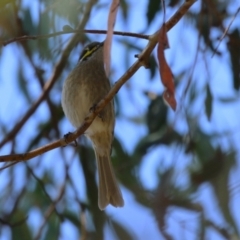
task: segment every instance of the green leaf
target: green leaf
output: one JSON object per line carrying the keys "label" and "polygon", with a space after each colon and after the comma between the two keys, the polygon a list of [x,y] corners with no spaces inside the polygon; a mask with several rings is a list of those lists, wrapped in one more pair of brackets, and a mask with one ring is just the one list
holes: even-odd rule
{"label": "green leaf", "polygon": [[[114,165],[116,175],[120,177],[123,184],[127,186],[129,183],[133,183],[135,184],[137,182],[135,178],[132,174],[132,170],[135,166],[136,163],[133,160],[123,148],[122,145],[119,140],[115,137],[113,143],[113,148],[112,161]],[[117,170],[117,169],[119,169],[119,175]]]}
{"label": "green leaf", "polygon": [[147,14],[148,26],[151,23],[158,11],[160,11],[161,7],[161,0],[149,0],[148,3],[147,10]]}
{"label": "green leaf", "polygon": [[148,111],[146,117],[147,126],[149,131],[149,133],[153,133],[153,132],[161,130],[161,129],[166,127],[167,121],[167,115],[168,109],[166,105],[165,105],[161,96],[157,96],[157,98],[153,99],[150,103],[148,109]]}
{"label": "green leaf", "polygon": [[213,157],[215,153],[215,149],[212,144],[211,141],[213,137],[210,135],[205,133],[199,128],[198,128],[192,137],[193,146],[192,151],[196,154],[199,159],[203,159],[203,161],[204,161]]}
{"label": "green leaf", "polygon": [[223,103],[233,103],[237,101],[239,99],[236,97],[219,97],[217,100]]}
{"label": "green leaf", "polygon": [[0,3],[0,8],[2,8],[6,6],[6,5],[10,3],[12,4],[16,1],[14,0],[1,0]]}
{"label": "green leaf", "polygon": [[37,29],[35,24],[34,26],[34,21],[33,21],[31,13],[29,8],[26,9],[25,8],[22,14],[23,18],[22,19],[23,28],[26,34],[33,35],[37,34]]}
{"label": "green leaf", "polygon": [[81,226],[81,222],[79,220],[79,213],[70,211],[69,210],[65,210],[62,215],[63,217],[67,219],[71,222],[78,228],[82,227]]}
{"label": "green leaf", "polygon": [[124,239],[125,240],[132,240],[136,239],[132,234],[132,233],[128,231],[128,230],[118,223],[116,221],[112,220],[111,219],[111,224],[113,227],[117,236],[118,236],[118,239],[120,240]]}
{"label": "green leaf", "polygon": [[140,164],[141,158],[143,156],[141,156],[134,154],[130,157],[123,148],[121,143],[115,138],[113,143],[113,147],[114,153],[112,158],[114,163],[117,161],[117,166],[115,163],[114,166],[116,175],[119,176],[119,177],[121,181],[127,189],[128,188],[135,196],[136,200],[142,204],[148,206],[149,208],[149,201],[147,198],[147,194],[143,191],[141,183],[139,182],[139,178],[137,174],[135,174],[139,171],[137,170]]}
{"label": "green leaf", "polygon": [[157,71],[158,66],[155,58],[153,55],[151,55],[149,60],[149,64],[150,74],[151,80],[153,79]]}
{"label": "green leaf", "polygon": [[60,222],[58,216],[57,216],[53,214],[52,214],[50,218],[48,219],[47,223],[46,227],[47,225],[47,229],[44,240],[50,240],[59,239],[60,229]]}
{"label": "green leaf", "polygon": [[121,0],[120,2],[120,6],[122,11],[121,12],[123,16],[124,20],[127,20],[129,13],[128,9],[129,11],[129,6],[127,1],[125,0]]}
{"label": "green leaf", "polygon": [[70,32],[74,30],[71,26],[67,25],[64,25],[62,28],[63,31],[67,32],[71,31]]}
{"label": "green leaf", "polygon": [[178,4],[179,4],[180,1],[178,0],[169,0],[169,2],[168,6],[173,7],[174,7]]}
{"label": "green leaf", "polygon": [[23,73],[23,69],[24,69],[22,65],[24,63],[22,62],[19,63],[18,74],[18,82],[19,88],[21,92],[29,104],[32,102],[31,96],[29,92],[29,88],[27,87],[28,83]]}
{"label": "green leaf", "polygon": [[205,111],[209,122],[211,120],[212,110],[212,103],[213,99],[211,90],[209,84],[207,84],[206,87],[207,95],[206,93],[205,104]]}
{"label": "green leaf", "polygon": [[231,59],[232,70],[233,78],[233,86],[235,90],[239,90],[240,88],[240,66],[239,68],[240,60],[240,33],[238,29],[234,29],[228,36],[229,40],[227,44],[229,51]]}
{"label": "green leaf", "polygon": [[211,158],[205,158],[205,156],[198,156],[198,157],[195,169],[190,170],[190,177],[193,184],[199,185],[204,182],[212,179],[220,173],[223,167],[223,163],[224,155],[221,149],[219,148],[217,148],[214,154]]}
{"label": "green leaf", "polygon": [[[41,58],[46,59],[50,59],[51,61],[52,55],[52,49],[49,48],[49,42],[50,40],[46,38],[47,39],[38,39],[36,42],[38,50],[38,54],[39,53]],[[39,34],[45,34],[49,32],[51,28],[52,24],[51,25],[51,20],[48,14],[45,14],[43,19],[42,17],[39,24]]]}
{"label": "green leaf", "polygon": [[51,8],[52,12],[51,13],[55,18],[58,17],[64,18],[68,20],[68,22],[75,27],[78,20],[78,16],[82,14],[83,13],[84,5],[83,3],[77,0],[71,0],[71,2],[63,0],[58,0],[54,5],[54,7],[51,7],[51,5],[49,1],[46,1],[47,8]]}
{"label": "green leaf", "polygon": [[237,235],[239,234],[235,221],[232,216],[231,209],[230,211],[230,206],[231,198],[230,200],[229,182],[229,178],[231,171],[231,169],[235,166],[236,162],[236,154],[237,153],[233,152],[232,153],[224,156],[223,161],[223,167],[221,168],[221,172],[214,178],[210,181],[211,184],[215,193],[218,204],[227,222],[232,226],[234,230]]}
{"label": "green leaf", "polygon": [[[28,240],[32,239],[32,235],[29,227],[26,222],[27,220],[22,223],[16,226],[10,228],[10,229],[12,233],[12,240],[20,240],[18,239],[24,240]],[[26,213],[19,209],[11,216],[13,217],[11,221],[14,222],[18,222],[25,218],[26,218]]]}

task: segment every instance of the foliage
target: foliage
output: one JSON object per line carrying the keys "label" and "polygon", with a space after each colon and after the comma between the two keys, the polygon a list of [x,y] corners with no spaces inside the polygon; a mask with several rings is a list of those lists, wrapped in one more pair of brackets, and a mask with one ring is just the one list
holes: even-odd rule
{"label": "foliage", "polygon": [[[72,144],[45,154],[29,161],[20,163],[4,168],[9,163],[3,164],[0,174],[0,237],[11,239],[108,239],[112,236],[116,239],[146,239],[146,235],[140,236],[149,226],[142,230],[135,208],[140,207],[143,220],[146,216],[144,210],[148,209],[158,228],[156,238],[179,239],[178,233],[180,228],[186,239],[239,239],[240,223],[238,209],[234,204],[239,198],[239,150],[240,133],[238,120],[240,80],[240,29],[238,24],[233,24],[221,42],[219,49],[215,49],[221,37],[235,13],[231,9],[238,9],[237,1],[199,0],[180,21],[167,36],[171,46],[165,53],[174,76],[177,105],[177,109],[175,113],[165,105],[160,93],[161,85],[155,48],[149,60],[149,69],[140,69],[116,96],[115,103],[117,115],[117,122],[115,138],[113,143],[112,160],[117,177],[123,188],[126,208],[114,210],[100,211],[97,205],[96,165],[91,144],[84,138],[80,137],[77,148]],[[1,63],[7,63],[8,69],[1,68],[2,76],[0,80],[1,88],[0,133],[0,155],[27,152],[60,138],[72,128],[64,117],[60,104],[62,83],[75,64],[85,42],[101,39],[99,35],[79,34],[79,41],[72,44],[71,52],[65,53],[72,34],[65,34],[47,38],[15,42],[4,46],[7,40],[25,35],[43,35],[62,30],[65,24],[76,30],[81,22],[87,18],[85,29],[105,29],[107,25],[107,18],[103,18],[109,7],[105,2],[73,0],[25,2],[12,0],[0,1],[0,21]],[[113,46],[119,46],[112,52],[111,77],[115,82],[118,76],[127,70],[133,60],[133,56],[144,48],[146,44],[135,39],[122,36],[114,37]],[[143,26],[136,31],[157,31],[161,28],[163,8],[160,1],[145,1],[140,15]],[[134,21],[134,28],[140,27],[135,17],[134,1],[126,0],[120,2],[120,12],[116,20],[116,30],[127,32],[136,30],[127,26]],[[168,16],[181,6],[184,1],[170,0],[165,3]],[[35,109],[32,108],[41,97],[56,71],[59,76],[51,89]],[[146,178],[147,164],[154,161],[155,167]],[[149,187],[148,183],[153,176],[157,176],[154,186]],[[217,75],[223,66],[229,74]],[[87,5],[92,2],[90,15],[86,14]],[[56,68],[56,64],[63,58],[63,64]],[[135,229],[126,220],[135,222]],[[135,202],[131,203],[129,195],[134,197]],[[190,230],[193,222],[195,223],[194,231]],[[239,22],[239,14],[233,22]],[[213,208],[211,214],[206,210]],[[177,31],[179,23],[181,30]]]}

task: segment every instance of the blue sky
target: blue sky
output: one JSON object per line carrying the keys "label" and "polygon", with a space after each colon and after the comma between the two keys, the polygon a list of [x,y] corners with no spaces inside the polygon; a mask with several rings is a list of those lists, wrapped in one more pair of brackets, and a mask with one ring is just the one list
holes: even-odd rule
{"label": "blue sky", "polygon": [[[219,141],[228,150],[230,140],[236,148],[240,140],[239,110],[240,104],[239,94],[233,90],[229,57],[226,53],[220,58],[216,56],[212,58],[210,53],[206,52],[205,54],[199,54],[196,67],[193,73],[192,81],[197,85],[200,93],[204,90],[206,83],[210,84],[214,98],[213,112],[211,122],[207,120],[203,107],[205,95],[201,95],[191,110],[204,130],[210,133],[215,132],[220,133],[229,130],[233,133],[230,137],[224,135]],[[141,68],[118,93],[121,103],[122,114],[116,122],[115,134],[120,140],[126,150],[131,153],[139,139],[147,134],[147,130],[144,124],[131,124],[131,118],[143,119],[148,106],[148,100],[143,94],[145,90],[160,94],[164,91],[158,73],[151,82],[149,70]],[[0,114],[1,122],[8,123],[8,129],[10,130],[21,114],[26,111],[26,100],[19,93],[17,82],[17,73],[19,69],[19,61],[22,61],[23,72],[32,88],[32,96],[39,96],[41,90],[36,81],[30,81],[35,77],[30,65],[14,43],[4,47],[0,61],[0,89],[1,103]],[[198,38],[197,33],[193,26],[185,20],[181,20],[168,34],[171,48],[166,51],[166,56],[174,74],[185,69],[186,75],[176,92],[177,101],[180,101],[187,79],[191,72],[192,63],[195,56]],[[161,239],[155,218],[150,210],[135,202],[133,194],[126,189],[122,188],[125,201],[125,208],[117,209],[110,206],[106,211],[113,219],[127,226],[138,240],[151,239]],[[184,157],[183,150],[177,146],[170,147],[159,146],[144,157],[139,173],[139,178],[146,189],[152,190],[156,187],[158,182],[157,171],[161,168],[176,165],[178,169],[177,178],[183,186],[187,181],[184,172],[191,159]],[[115,30],[130,32],[142,32],[146,34],[153,34],[162,24],[162,15],[158,14],[150,26],[147,26],[146,17],[147,1],[140,1],[134,0],[129,2],[131,16],[126,23],[123,19],[121,12],[118,13]],[[198,214],[174,208],[169,211],[167,230],[177,239],[196,239]],[[31,129],[36,129],[38,121],[42,119],[48,119],[49,113],[45,104],[42,104],[33,116],[20,132],[17,138],[19,150],[25,149],[35,132]],[[111,79],[113,84],[126,70],[125,49],[121,42],[126,37],[116,36],[113,43],[111,65],[113,73]],[[214,197],[210,184],[203,184],[195,197],[196,201],[203,202],[207,217],[213,219],[220,225],[224,225],[224,220],[214,202],[208,201]],[[58,182],[64,171],[64,164],[59,160],[57,166],[53,159],[60,159],[59,151],[55,150],[44,155],[41,159],[41,169],[36,170],[36,174],[41,175],[44,169],[53,169],[53,178]],[[169,120],[177,130],[183,133],[188,133],[188,127],[185,116],[186,99],[175,114],[172,110],[169,115]],[[78,189],[78,194],[81,199],[85,198],[85,185],[81,167],[76,159],[69,170]],[[93,10],[91,19],[86,28],[91,29],[106,29],[107,15],[106,8]],[[78,231],[67,222],[63,224],[62,239],[76,239]],[[239,229],[240,227],[240,216],[238,208],[239,198],[239,187],[232,199],[231,207]],[[35,229],[38,225],[41,218],[40,211],[36,210],[30,214],[28,221]],[[239,151],[238,154],[238,162],[230,180],[230,184],[240,183],[239,174]],[[20,179],[24,178],[23,169],[19,163],[15,168],[19,177],[16,183],[16,191],[22,187]],[[66,118],[61,124],[62,135],[74,129]],[[5,185],[8,180],[4,171],[0,175],[0,192],[4,190]],[[25,0],[24,4],[31,6],[33,16],[37,16],[37,5],[31,1]],[[142,48],[147,44],[147,40],[131,39],[132,43]],[[219,102],[219,98],[231,98],[236,96],[237,102],[227,104]],[[66,159],[70,160],[74,154],[73,148],[65,148],[64,152]],[[108,226],[106,226],[106,240],[114,239],[114,234]],[[213,231],[208,230],[210,239],[223,239]],[[0,151],[1,155],[10,153],[10,145],[6,145]],[[90,38],[99,41],[104,40],[104,35],[89,35]],[[128,60],[130,65],[136,60],[134,56],[138,52],[132,51]],[[174,13],[176,9],[167,8],[167,19]],[[219,47],[219,51],[226,51],[225,39]],[[70,62],[77,61],[79,53],[72,54]],[[57,92],[55,100],[60,102],[59,89],[52,90]],[[51,67],[43,65],[47,73],[46,75],[50,75]],[[234,22],[231,29],[237,26],[240,16]],[[212,31],[213,36],[221,35],[220,31]],[[62,26],[69,22],[61,22],[57,30],[61,30]],[[57,195],[57,190],[51,189],[51,196]],[[34,166],[38,160],[30,160],[30,165]],[[199,4],[195,3],[193,10],[198,11]],[[72,203],[73,209],[79,210],[77,204]],[[231,19],[229,16],[226,26]],[[74,194],[69,190],[68,195]],[[233,14],[235,9],[231,7]],[[4,138],[3,134],[0,139]],[[156,52],[152,53],[156,56]]]}

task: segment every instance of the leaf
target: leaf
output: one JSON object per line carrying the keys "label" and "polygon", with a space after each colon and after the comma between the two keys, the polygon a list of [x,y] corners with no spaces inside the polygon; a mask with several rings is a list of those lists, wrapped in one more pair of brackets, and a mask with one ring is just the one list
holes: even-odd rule
{"label": "leaf", "polygon": [[237,101],[239,99],[236,97],[219,97],[217,100],[223,103],[233,103]]}
{"label": "leaf", "polygon": [[146,120],[149,133],[152,133],[166,127],[167,123],[167,111],[168,109],[164,103],[162,97],[158,96],[157,98],[152,100],[149,105],[148,107],[148,111],[146,116]]}
{"label": "leaf", "polygon": [[128,9],[129,11],[129,6],[127,1],[125,0],[121,0],[120,2],[120,6],[122,10],[121,12],[123,16],[123,19],[126,21],[128,17],[129,13]]}
{"label": "leaf", "polygon": [[149,202],[146,196],[145,192],[142,191],[142,185],[139,181],[139,177],[136,173],[136,167],[137,169],[141,160],[141,156],[133,154],[134,155],[130,156],[128,154],[123,148],[121,144],[116,137],[113,142],[113,155],[112,159],[114,164],[114,168],[117,170],[115,172],[118,178],[118,175],[120,179],[122,184],[127,188],[135,195],[135,199],[142,204],[147,205],[149,208]]}
{"label": "leaf", "polygon": [[31,15],[31,12],[29,8],[28,8],[23,11],[23,15],[24,17],[22,19],[23,28],[25,32],[29,34],[31,33],[32,35],[37,34],[37,30],[36,25],[35,25]]}
{"label": "leaf", "polygon": [[178,3],[179,5],[179,0],[170,0],[168,6],[173,7],[175,7]]}
{"label": "leaf", "polygon": [[[17,226],[13,227],[10,228],[12,235],[12,240],[19,240],[19,239],[23,240],[27,240],[32,239],[32,237],[30,229],[25,220],[23,223]],[[21,220],[25,218],[26,218],[26,213],[23,211],[19,209],[16,209],[18,210],[13,213],[15,214],[12,214],[12,218],[11,221],[14,222],[19,222],[19,218]]]}
{"label": "leaf", "polygon": [[223,167],[221,168],[221,172],[213,179],[210,182],[213,187],[219,206],[226,220],[233,228],[236,234],[238,234],[238,229],[232,216],[230,208],[230,204],[231,200],[230,199],[229,182],[229,178],[232,168],[235,166],[236,162],[236,153],[232,152],[233,153],[226,155],[226,153],[223,157]]}
{"label": "leaf", "polygon": [[62,28],[63,31],[68,32],[70,31],[71,33],[74,29],[70,26],[68,25],[64,25]]}
{"label": "leaf", "polygon": [[161,0],[149,0],[148,3],[147,11],[147,15],[148,25],[151,23],[157,13],[161,8],[161,3],[160,5]]}
{"label": "leaf", "polygon": [[[49,45],[49,39],[38,39],[36,42],[39,54],[42,59],[52,59],[52,52]],[[44,18],[41,18],[41,20],[39,24],[39,32],[42,34],[44,34],[49,31],[49,26],[51,26],[51,20],[48,14],[47,15],[46,13]]]}
{"label": "leaf", "polygon": [[[187,147],[188,149],[187,148],[186,152],[191,152],[195,154],[202,162],[206,160],[206,159],[210,159],[214,156],[215,152],[215,149],[211,142],[213,138],[213,135],[211,135],[204,133],[198,126],[196,130],[192,132],[190,142]],[[190,121],[190,125],[191,127],[191,123]],[[191,129],[193,129],[192,126]]]}
{"label": "leaf", "polygon": [[18,82],[19,88],[21,92],[22,93],[29,104],[32,102],[31,95],[30,95],[28,87],[27,88],[28,83],[25,78],[25,77],[23,73],[23,69],[24,69],[22,65],[24,63],[22,62],[19,63],[18,74]]}
{"label": "leaf", "polygon": [[[58,0],[52,7],[48,7],[52,9],[51,13],[53,16],[54,17],[60,17],[66,19],[71,25],[76,26],[78,20],[78,16],[82,14],[83,14],[82,7],[83,9],[83,4],[79,2],[81,1],[75,0],[68,1],[62,0]],[[50,2],[46,0],[46,4],[51,6]],[[44,17],[47,15],[45,14],[43,17]]]}
{"label": "leaf", "polygon": [[60,222],[58,216],[54,215],[50,215],[52,216],[48,219],[47,226],[48,227],[46,233],[46,234],[44,239],[46,240],[59,239],[60,231]]}
{"label": "leaf", "polygon": [[150,74],[151,80],[153,79],[156,73],[156,68],[157,64],[156,60],[154,56],[150,56],[149,63],[150,70]]}
{"label": "leaf", "polygon": [[13,4],[14,4],[15,0],[1,0],[0,3],[0,8],[2,8],[6,6],[6,5],[10,3]]}
{"label": "leaf", "polygon": [[125,228],[115,221],[113,220],[111,220],[112,225],[118,237],[118,239],[131,240],[132,240],[137,238],[133,236],[131,232],[130,232]]}
{"label": "leaf", "polygon": [[205,111],[209,122],[211,120],[212,110],[212,101],[213,99],[211,90],[209,84],[207,84],[206,88],[207,92],[205,100]]}
{"label": "leaf", "polygon": [[107,35],[104,44],[104,59],[106,75],[109,76],[110,71],[110,67],[111,57],[110,55],[112,42],[113,31],[116,19],[116,17],[119,5],[119,0],[112,0],[112,4],[111,4],[109,13],[108,18],[108,26]]}
{"label": "leaf", "polygon": [[151,147],[162,144],[165,145],[169,145],[174,142],[181,143],[182,141],[182,137],[178,133],[173,130],[167,129],[169,130],[161,129],[153,133],[147,135],[141,139],[139,141],[134,151],[134,154],[136,158],[143,158],[144,156],[148,151]]}
{"label": "leaf", "polygon": [[161,79],[162,82],[165,88],[165,90],[163,94],[163,98],[167,105],[169,105],[175,112],[177,104],[175,98],[175,89],[172,72],[166,61],[164,53],[164,49],[169,48],[169,45],[168,40],[166,32],[165,23],[164,23],[161,28],[159,32],[159,40],[157,52],[159,64],[159,68]]}
{"label": "leaf", "polygon": [[238,29],[236,29],[231,33],[229,35],[229,39],[228,43],[227,43],[231,59],[232,70],[233,78],[233,86],[235,90],[239,90],[240,88],[240,70],[239,66],[240,62],[240,34]]}
{"label": "leaf", "polygon": [[67,209],[65,209],[62,215],[72,223],[73,223],[73,224],[76,228],[80,228],[81,226],[81,222],[79,220],[79,213],[77,213]]}
{"label": "leaf", "polygon": [[223,167],[224,155],[221,149],[219,148],[218,147],[215,151],[214,155],[210,158],[206,158],[204,155],[198,156],[197,168],[194,168],[196,169],[190,171],[190,177],[193,184],[198,186],[202,183],[206,181],[209,181],[218,175],[221,171]]}

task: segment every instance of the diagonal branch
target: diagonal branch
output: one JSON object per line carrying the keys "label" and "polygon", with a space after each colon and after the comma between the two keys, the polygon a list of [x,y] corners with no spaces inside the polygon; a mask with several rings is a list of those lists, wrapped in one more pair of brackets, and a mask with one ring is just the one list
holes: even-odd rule
{"label": "diagonal branch", "polygon": [[[61,74],[67,61],[69,55],[71,51],[77,42],[82,38],[83,38],[83,33],[79,33],[75,35],[74,35],[64,50],[61,58],[54,68],[53,73],[49,80],[46,83],[43,88],[43,91],[36,102],[31,106],[22,118],[14,127],[8,134],[0,143],[0,148],[8,142],[15,137],[15,135],[19,132],[22,127],[32,115],[47,96],[56,81]],[[78,28],[79,30],[83,30],[85,25],[88,21],[92,7],[96,2],[96,0],[91,0],[87,2],[85,13],[81,22]]]}
{"label": "diagonal branch", "polygon": [[[90,112],[85,119],[80,127],[74,132],[58,140],[44,146],[36,149],[27,153],[21,154],[14,154],[10,155],[0,156],[0,162],[17,161],[17,162],[22,161],[26,161],[31,159],[39,155],[59,147],[65,146],[69,143],[76,140],[80,135],[82,135],[91,124],[95,118],[100,112],[111,100],[128,79],[130,79],[141,66],[145,66],[148,61],[150,55],[153,50],[158,42],[159,30],[153,34],[154,35],[149,36],[149,41],[147,45],[143,51],[138,55],[138,59],[123,75],[115,84],[106,96],[94,107],[94,111]],[[170,19],[166,24],[166,31],[169,31],[184,15],[193,4],[196,0],[187,0]]]}

